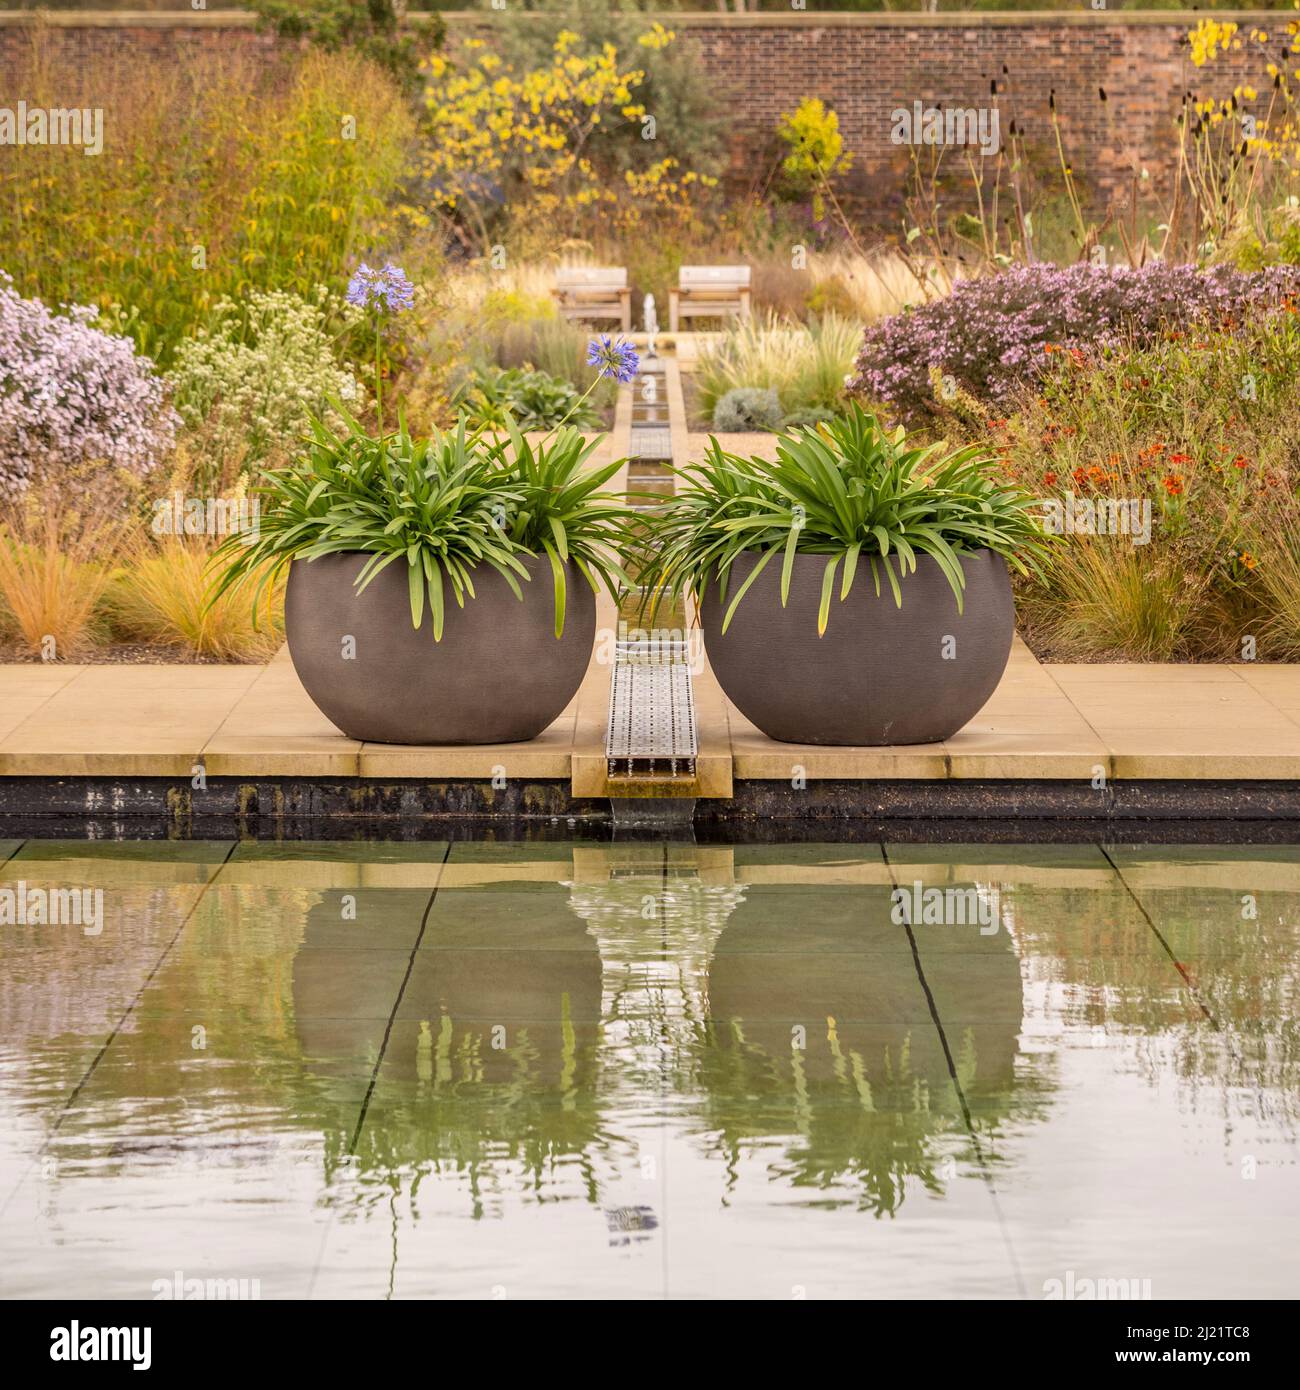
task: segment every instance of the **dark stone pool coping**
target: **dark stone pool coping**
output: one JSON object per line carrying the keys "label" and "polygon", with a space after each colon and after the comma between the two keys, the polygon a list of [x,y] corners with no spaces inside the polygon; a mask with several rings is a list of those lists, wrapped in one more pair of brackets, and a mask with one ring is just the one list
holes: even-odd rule
{"label": "dark stone pool coping", "polygon": [[[1025,841],[1117,838],[1300,843],[1300,781],[1113,781],[1102,789],[1067,781],[813,781],[801,790],[779,781],[737,781],[733,798],[695,802],[696,836],[765,841],[896,839]],[[608,835],[612,831],[608,801],[573,797],[567,779],[512,782],[501,788],[483,781],[396,781],[391,779],[209,778],[202,789],[176,778],[0,778],[0,837],[82,835],[107,838],[201,837],[434,839],[486,833],[503,839]]]}

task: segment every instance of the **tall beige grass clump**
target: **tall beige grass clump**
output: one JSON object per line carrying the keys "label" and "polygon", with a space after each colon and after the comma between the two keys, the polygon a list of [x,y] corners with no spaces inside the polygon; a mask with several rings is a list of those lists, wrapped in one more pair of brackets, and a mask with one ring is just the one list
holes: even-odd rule
{"label": "tall beige grass clump", "polygon": [[1267,514],[1257,519],[1254,537],[1255,550],[1250,553],[1251,569],[1267,615],[1261,635],[1260,648],[1270,657],[1293,661],[1300,658],[1300,508],[1292,491],[1279,489],[1276,503]]}
{"label": "tall beige grass clump", "polygon": [[834,410],[843,398],[844,382],[860,345],[861,329],[855,322],[832,313],[807,325],[770,314],[743,321],[706,344],[700,354],[695,373],[700,407],[711,415],[719,400],[731,389],[762,388],[775,390],[785,412],[807,409]]}
{"label": "tall beige grass clump", "polygon": [[204,537],[166,537],[159,542],[137,533],[124,552],[125,564],[108,597],[114,628],[121,635],[145,642],[180,648],[194,656],[241,663],[269,659],[283,640],[283,589],[278,585],[255,623],[246,591],[229,592],[209,603],[214,577],[209,563],[215,546]]}
{"label": "tall beige grass clump", "polygon": [[122,535],[121,523],[92,521],[60,499],[30,492],[0,523],[0,618],[26,649],[45,660],[71,659],[97,643],[96,613],[109,584]]}
{"label": "tall beige grass clump", "polygon": [[819,295],[829,302],[837,298],[844,302],[844,308],[864,326],[902,311],[908,307],[941,297],[946,291],[946,278],[925,260],[906,258],[894,252],[869,257],[846,250],[810,255],[809,267],[814,283],[814,302]]}

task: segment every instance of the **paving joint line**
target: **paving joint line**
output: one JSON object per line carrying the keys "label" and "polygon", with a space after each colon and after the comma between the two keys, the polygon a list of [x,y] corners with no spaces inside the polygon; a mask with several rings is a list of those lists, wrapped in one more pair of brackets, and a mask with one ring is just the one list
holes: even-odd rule
{"label": "paving joint line", "polygon": [[1167,940],[1156,925],[1149,912],[1128,881],[1119,866],[1111,856],[1105,845],[1099,844],[1099,848],[1173,965],[1198,1008],[1216,1031],[1221,1031],[1219,1023],[1204,1001],[1198,989],[1189,977],[1185,968],[1175,955]]}
{"label": "paving joint line", "polygon": [[[925,975],[917,941],[910,922],[905,919],[902,925],[907,935],[918,980],[922,988],[932,1020],[942,1047],[952,1087],[958,1099],[964,1123],[974,1149],[977,1163],[988,1193],[1020,1297],[1027,1300],[1028,1296],[1019,1260],[1006,1225],[992,1173],[975,1129],[966,1095],[958,1077],[956,1066],[936,1002]],[[897,882],[886,844],[879,841],[879,847],[892,885],[897,888]]]}
{"label": "paving joint line", "polygon": [[93,1059],[85,1073],[63,1105],[39,1153],[44,1154],[74,1104],[142,998],[145,992],[174,948],[223,868],[227,865],[239,846],[238,840],[231,842],[225,856],[213,874],[202,885],[200,891],[172,937],[137,990],[108,1037]]}
{"label": "paving joint line", "polygon": [[[355,1156],[360,1136],[386,1053],[395,1021],[426,929],[429,916],[441,885],[441,874],[448,861],[453,841],[449,840],[440,863],[438,876],[422,915],[419,931],[412,948],[405,973],[386,1023],[384,1035],[347,1152],[350,1158]],[[311,1299],[322,1268],[329,1236],[333,1228],[336,1212],[333,1208],[321,1234],[320,1243],[305,1294],[307,1300]],[[393,1218],[393,1257],[390,1267],[388,1288],[385,1297],[391,1300],[395,1278],[396,1258],[396,1192],[393,1192],[389,1208]]]}
{"label": "paving joint line", "polygon": [[439,868],[439,874],[423,913],[418,934],[411,950],[406,970],[389,1015],[379,1051],[348,1150],[349,1155],[355,1155],[360,1136],[384,1060],[394,1024],[413,970],[417,954],[426,931],[429,917],[441,886],[441,874],[448,861],[453,841],[449,841]]}
{"label": "paving joint line", "polygon": [[239,847],[239,841],[232,840],[224,858],[210,878],[202,884],[193,904],[182,920],[176,931],[112,1029],[108,1038],[97,1052],[83,1075],[62,1105],[43,1142],[22,1174],[0,1206],[0,1220],[2,1220],[11,1203],[41,1159],[46,1156],[65,1119],[129,1017],[185,930],[213,883]]}

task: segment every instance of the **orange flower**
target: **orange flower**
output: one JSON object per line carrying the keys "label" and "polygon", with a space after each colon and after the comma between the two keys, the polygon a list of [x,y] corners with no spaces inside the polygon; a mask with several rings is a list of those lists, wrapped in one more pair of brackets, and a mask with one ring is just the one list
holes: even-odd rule
{"label": "orange flower", "polygon": [[1058,476],[1056,472],[1052,471],[1047,471],[1043,477],[1044,485],[1049,487],[1055,484]]}
{"label": "orange flower", "polygon": [[1236,455],[1232,461],[1232,463],[1235,468],[1243,470],[1249,466],[1249,459],[1241,455]]}
{"label": "orange flower", "polygon": [[1175,497],[1182,495],[1184,491],[1184,484],[1182,479],[1177,475],[1171,474],[1165,476],[1162,481],[1163,485],[1170,496]]}
{"label": "orange flower", "polygon": [[1251,552],[1244,551],[1240,553],[1239,558],[1244,567],[1248,570],[1254,570],[1258,562]]}

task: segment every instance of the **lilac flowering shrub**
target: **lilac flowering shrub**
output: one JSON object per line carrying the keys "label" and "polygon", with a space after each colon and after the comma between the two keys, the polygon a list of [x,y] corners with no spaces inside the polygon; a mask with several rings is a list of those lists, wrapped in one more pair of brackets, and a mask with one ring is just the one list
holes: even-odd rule
{"label": "lilac flowering shrub", "polygon": [[1300,269],[1284,266],[1250,274],[1221,266],[1207,270],[1157,263],[1139,270],[1078,264],[1065,268],[1041,264],[1019,266],[993,276],[959,282],[948,297],[884,319],[869,328],[848,385],[849,393],[884,404],[914,421],[935,414],[931,369],[951,378],[957,387],[994,406],[1007,407],[1018,390],[1033,383],[1052,363],[1050,350],[1101,344],[1123,338],[1143,347],[1165,332],[1181,330],[1200,322],[1223,328],[1247,322],[1262,311],[1300,292]]}
{"label": "lilac flowering shrub", "polygon": [[53,470],[96,462],[143,476],[173,447],[176,417],[164,404],[164,388],[149,359],[138,355],[129,339],[111,335],[92,327],[98,310],[72,304],[64,315],[54,313],[38,300],[22,298],[12,287],[12,278],[0,270],[0,497],[21,493],[34,478]]}

